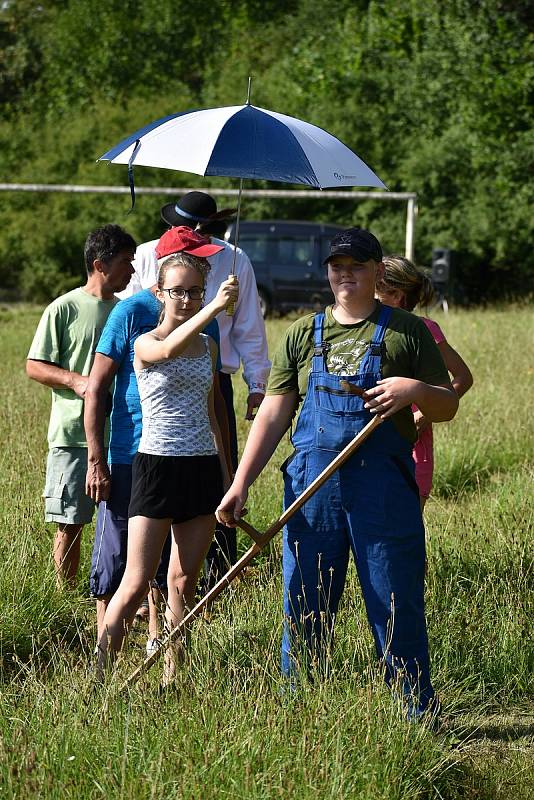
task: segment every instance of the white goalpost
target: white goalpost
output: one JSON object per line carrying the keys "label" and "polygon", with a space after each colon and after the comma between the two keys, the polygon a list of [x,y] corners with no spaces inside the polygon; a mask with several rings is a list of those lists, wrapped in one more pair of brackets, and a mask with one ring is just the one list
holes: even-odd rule
{"label": "white goalpost", "polygon": [[[406,205],[405,248],[405,256],[413,261],[415,221],[417,213],[417,194],[408,192],[319,190],[298,190],[242,189],[242,196],[254,198],[266,197],[273,198],[307,197],[316,199],[323,198],[353,200],[369,199],[384,202],[400,202]],[[99,186],[60,184],[36,184],[0,183],[0,191],[9,192],[55,192],[89,194],[93,193],[104,194],[131,194],[128,186]],[[136,195],[166,195],[181,196],[187,192],[195,190],[190,187],[136,187]],[[222,189],[202,186],[201,190],[213,196],[238,196],[239,189]]]}

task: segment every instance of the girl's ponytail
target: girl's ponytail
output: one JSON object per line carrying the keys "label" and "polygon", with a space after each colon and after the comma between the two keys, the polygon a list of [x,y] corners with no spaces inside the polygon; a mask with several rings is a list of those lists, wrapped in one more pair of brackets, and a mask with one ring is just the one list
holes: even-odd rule
{"label": "girl's ponytail", "polygon": [[415,266],[409,259],[395,255],[390,255],[383,258],[385,269],[383,278],[377,285],[377,291],[383,291],[389,289],[398,289],[404,294],[404,302],[403,307],[410,312],[418,305],[426,307],[430,304],[434,296],[434,290],[429,277],[422,269]]}

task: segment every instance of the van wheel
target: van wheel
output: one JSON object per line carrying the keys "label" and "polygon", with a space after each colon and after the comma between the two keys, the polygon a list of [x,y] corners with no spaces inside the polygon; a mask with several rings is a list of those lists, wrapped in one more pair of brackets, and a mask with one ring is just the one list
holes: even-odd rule
{"label": "van wheel", "polygon": [[270,299],[266,291],[262,288],[258,288],[258,293],[262,317],[265,318],[270,315],[271,311],[271,304]]}

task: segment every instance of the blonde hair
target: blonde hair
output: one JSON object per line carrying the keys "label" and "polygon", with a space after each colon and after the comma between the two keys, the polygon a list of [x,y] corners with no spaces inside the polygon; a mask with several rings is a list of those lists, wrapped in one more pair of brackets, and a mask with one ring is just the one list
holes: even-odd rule
{"label": "blonde hair", "polygon": [[[185,267],[193,269],[202,277],[202,286],[205,286],[207,275],[211,268],[209,263],[206,258],[199,257],[183,252],[179,252],[162,258],[158,260],[158,272],[157,283],[158,289],[162,290],[168,270],[177,267]],[[165,315],[165,310],[163,307],[158,321],[158,325],[162,323]]]}
{"label": "blonde hair", "polygon": [[429,277],[424,271],[413,264],[409,259],[395,255],[390,255],[383,258],[384,272],[382,279],[377,282],[377,293],[386,292],[392,289],[401,291],[404,295],[404,308],[411,312],[417,305],[426,306],[434,299],[434,290]]}

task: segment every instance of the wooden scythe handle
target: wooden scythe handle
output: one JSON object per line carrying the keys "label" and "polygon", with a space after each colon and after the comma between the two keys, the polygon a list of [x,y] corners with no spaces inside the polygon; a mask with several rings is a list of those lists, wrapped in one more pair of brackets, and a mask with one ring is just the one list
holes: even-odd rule
{"label": "wooden scythe handle", "polygon": [[333,474],[338,469],[344,464],[382,422],[381,418],[374,416],[370,421],[315,479],[305,490],[263,534],[254,528],[244,520],[239,520],[235,523],[254,539],[253,545],[191,610],[173,630],[162,640],[161,647],[154,653],[145,659],[120,687],[120,691],[125,690],[152,666],[162,654],[167,646],[180,636],[189,623],[197,617],[242,571],[274,536],[280,531],[287,522]]}

